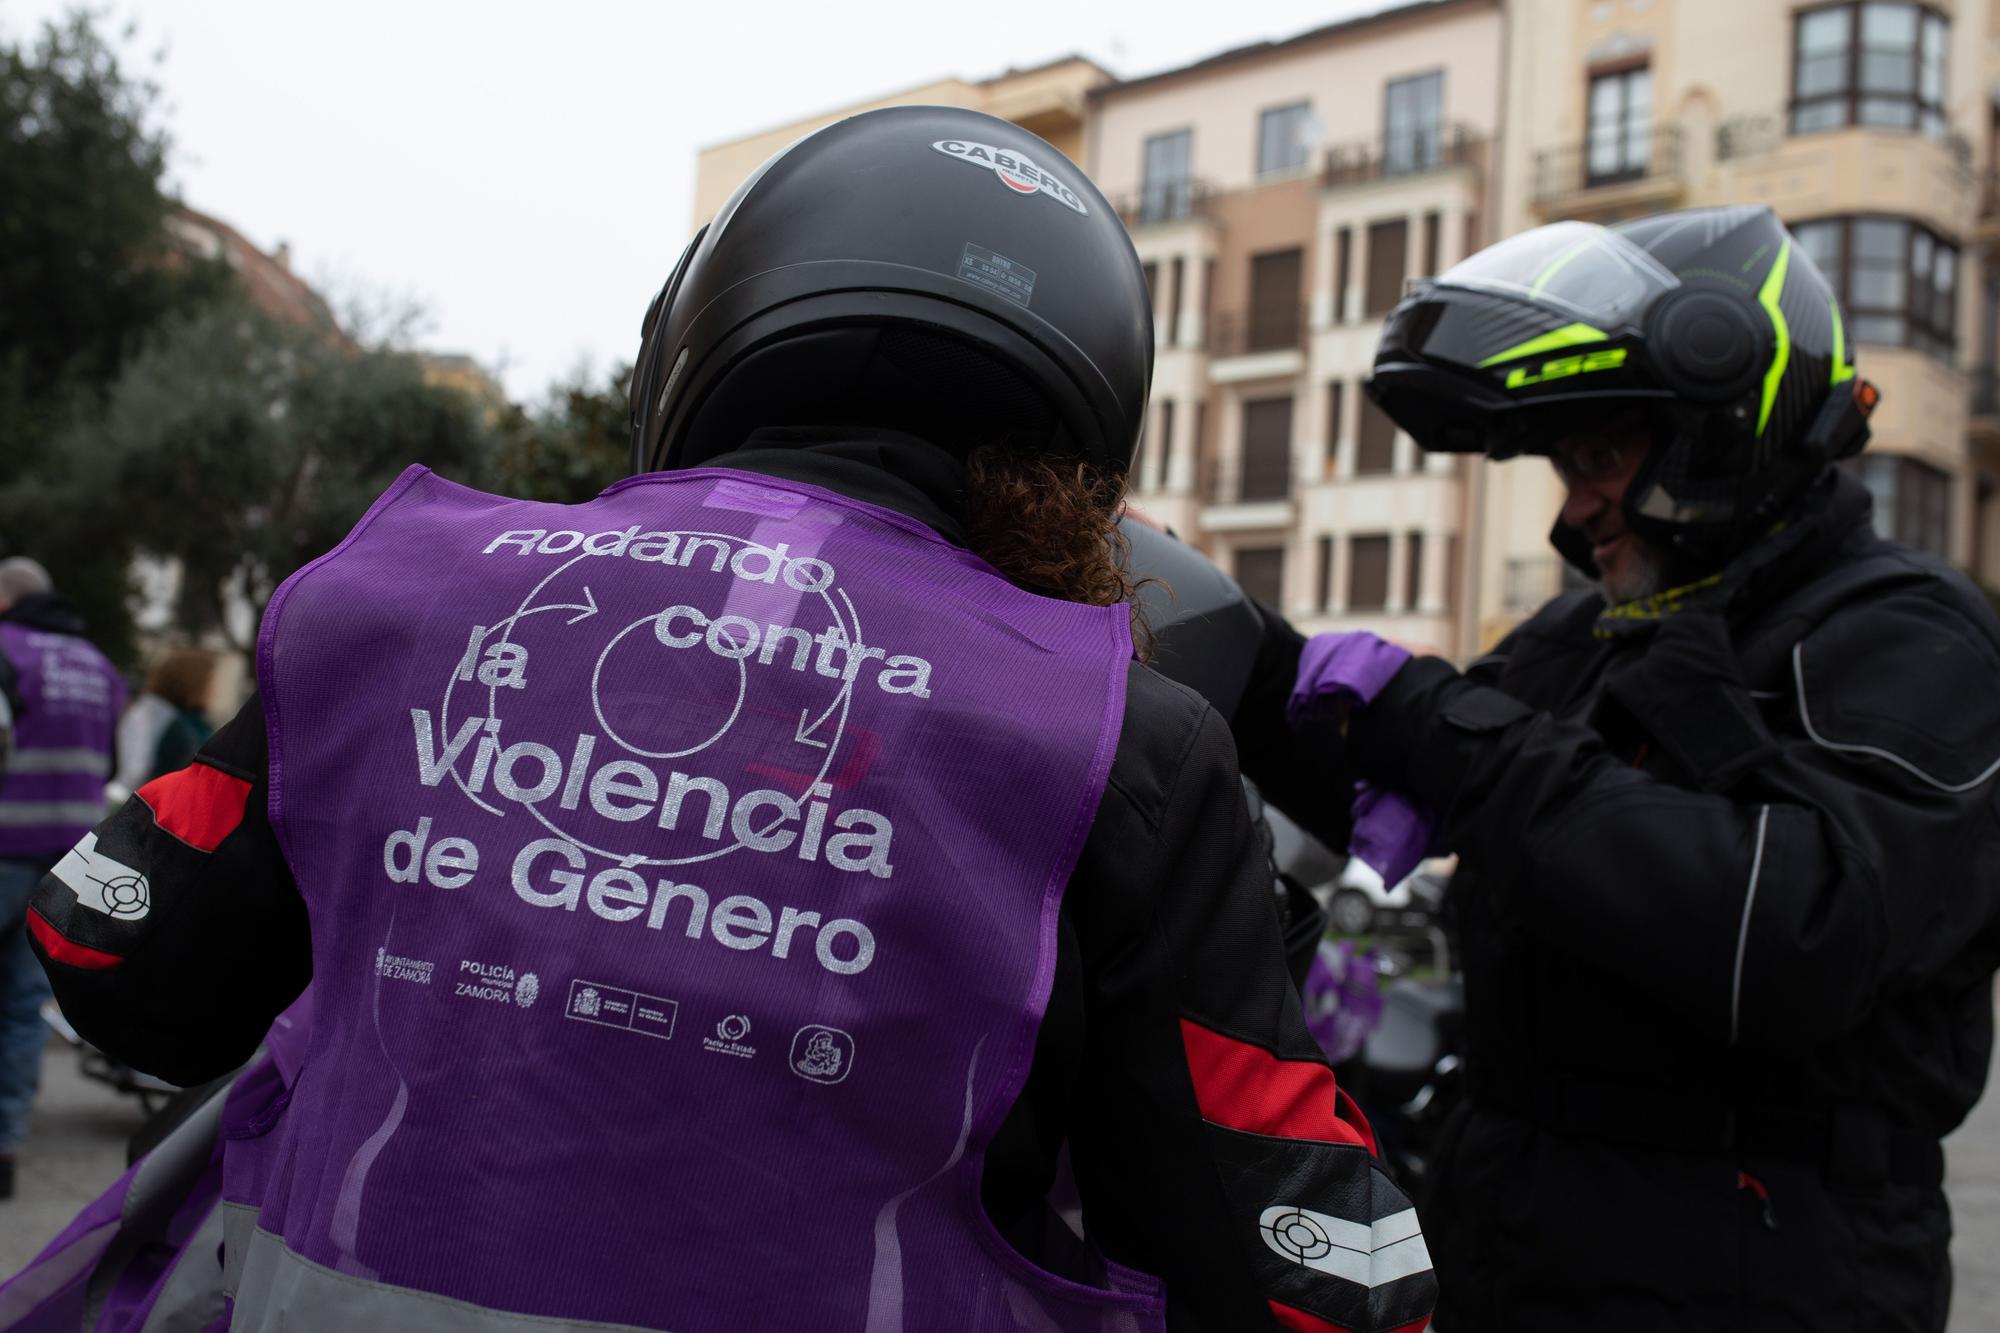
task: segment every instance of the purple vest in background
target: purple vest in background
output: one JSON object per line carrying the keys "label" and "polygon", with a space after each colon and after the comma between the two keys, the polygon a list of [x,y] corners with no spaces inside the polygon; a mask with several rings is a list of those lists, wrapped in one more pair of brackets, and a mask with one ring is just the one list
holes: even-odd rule
{"label": "purple vest in background", "polygon": [[82,638],[0,621],[0,651],[15,668],[24,707],[17,721],[13,750],[0,777],[0,858],[41,861],[59,858],[106,814],[105,785],[111,772],[115,727],[127,691],[116,673],[99,651]]}
{"label": "purple vest in background", "polygon": [[314,1018],[288,1109],[257,1153],[258,1221],[246,1251],[230,1254],[238,1327],[528,1329],[550,1318],[685,1333],[753,1329],[1143,1330],[1161,1327],[1158,1283],[1113,1267],[1104,1289],[1067,1282],[1023,1262],[990,1227],[978,1198],[984,1148],[1024,1084],[1054,968],[1056,910],[1100,800],[1118,737],[1130,641],[1125,607],[1094,608],[1029,595],[910,519],[812,487],[715,469],[632,478],[581,507],[511,501],[464,489],[419,468],[404,474],[338,549],[283,585],[260,634],[259,670],[271,746],[271,817],[312,917]]}

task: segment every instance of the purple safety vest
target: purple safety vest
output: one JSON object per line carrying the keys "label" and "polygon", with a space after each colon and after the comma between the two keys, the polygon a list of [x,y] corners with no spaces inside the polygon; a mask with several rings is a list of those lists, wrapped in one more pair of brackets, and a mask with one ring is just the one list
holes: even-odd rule
{"label": "purple safety vest", "polygon": [[0,774],[0,858],[41,861],[58,858],[106,815],[104,788],[111,771],[115,727],[127,691],[113,668],[97,649],[82,638],[0,620],[0,651],[16,669],[23,710],[17,719],[13,750]]}
{"label": "purple safety vest", "polygon": [[1125,1330],[1161,1328],[1160,1283],[1109,1264],[1101,1288],[1035,1269],[996,1234],[979,1203],[983,1150],[1024,1084],[1053,972],[1057,906],[1094,817],[1118,738],[1130,641],[1126,613],[1032,596],[910,519],[809,486],[712,469],[632,478],[579,507],[482,495],[413,467],[379,500],[341,546],[285,583],[265,615],[258,664],[271,749],[270,816],[312,918],[314,1019],[288,1106],[255,1165],[255,1230],[230,1258],[237,1327],[531,1330],[555,1319],[614,1329]]}

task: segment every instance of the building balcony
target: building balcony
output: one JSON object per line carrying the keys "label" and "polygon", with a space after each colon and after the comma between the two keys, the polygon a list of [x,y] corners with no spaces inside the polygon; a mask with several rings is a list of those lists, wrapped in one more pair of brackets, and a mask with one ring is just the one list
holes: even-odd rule
{"label": "building balcony", "polygon": [[1205,345],[1210,357],[1209,376],[1213,382],[1224,383],[1295,376],[1304,371],[1304,343],[1310,320],[1305,305],[1288,303],[1216,315],[1205,331]]}
{"label": "building balcony", "polygon": [[1290,528],[1295,518],[1289,451],[1281,455],[1220,458],[1209,459],[1203,475],[1201,526],[1212,533]]}
{"label": "building balcony", "polygon": [[1619,152],[1603,153],[1601,144],[1584,141],[1536,153],[1531,202],[1542,217],[1583,217],[1673,206],[1686,190],[1681,131],[1676,127],[1663,126],[1626,136]]}
{"label": "building balcony", "polygon": [[1484,171],[1487,162],[1489,142],[1460,124],[1389,139],[1374,139],[1333,147],[1324,154],[1320,178],[1322,189],[1337,190],[1384,181],[1412,178],[1450,170]]}
{"label": "building balcony", "polygon": [[1953,238],[2000,239],[1999,197],[1983,173],[1975,170],[1972,144],[1956,133],[1927,133],[1891,126],[1852,124],[1794,132],[1786,111],[1732,117],[1717,128],[1712,152],[1722,197],[1764,201],[1788,219],[1862,214],[1912,217]]}
{"label": "building balcony", "polygon": [[1206,181],[1184,180],[1146,188],[1134,194],[1123,196],[1113,201],[1128,231],[1189,221],[1213,223],[1213,201],[1219,192]]}

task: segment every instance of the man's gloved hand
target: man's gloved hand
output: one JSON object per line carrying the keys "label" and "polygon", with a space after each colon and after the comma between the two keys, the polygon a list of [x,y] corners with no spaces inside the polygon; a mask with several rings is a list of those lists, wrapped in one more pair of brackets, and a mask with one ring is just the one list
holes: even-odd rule
{"label": "man's gloved hand", "polygon": [[1297,677],[1287,705],[1287,719],[1295,726],[1306,720],[1340,712],[1353,705],[1370,703],[1412,656],[1409,651],[1364,631],[1323,633],[1308,640],[1301,653]]}
{"label": "man's gloved hand", "polygon": [[[1294,687],[1288,701],[1287,717],[1294,725],[1370,703],[1412,657],[1411,652],[1365,631],[1324,633],[1309,640],[1303,648]],[[1381,874],[1386,884],[1394,885],[1412,871],[1430,851],[1435,838],[1436,815],[1403,794],[1357,783],[1349,851]]]}
{"label": "man's gloved hand", "polygon": [[1378,788],[1364,780],[1356,784],[1349,852],[1381,874],[1385,886],[1394,886],[1417,868],[1424,858],[1437,852],[1437,818],[1433,811],[1403,793]]}

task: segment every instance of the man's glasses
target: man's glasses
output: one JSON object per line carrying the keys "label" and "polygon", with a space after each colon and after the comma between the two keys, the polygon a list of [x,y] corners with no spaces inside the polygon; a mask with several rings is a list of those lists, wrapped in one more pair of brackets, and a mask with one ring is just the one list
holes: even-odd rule
{"label": "man's glasses", "polygon": [[1569,486],[1606,481],[1621,474],[1630,456],[1626,447],[1610,439],[1598,439],[1562,448],[1550,454],[1550,460],[1562,481]]}

